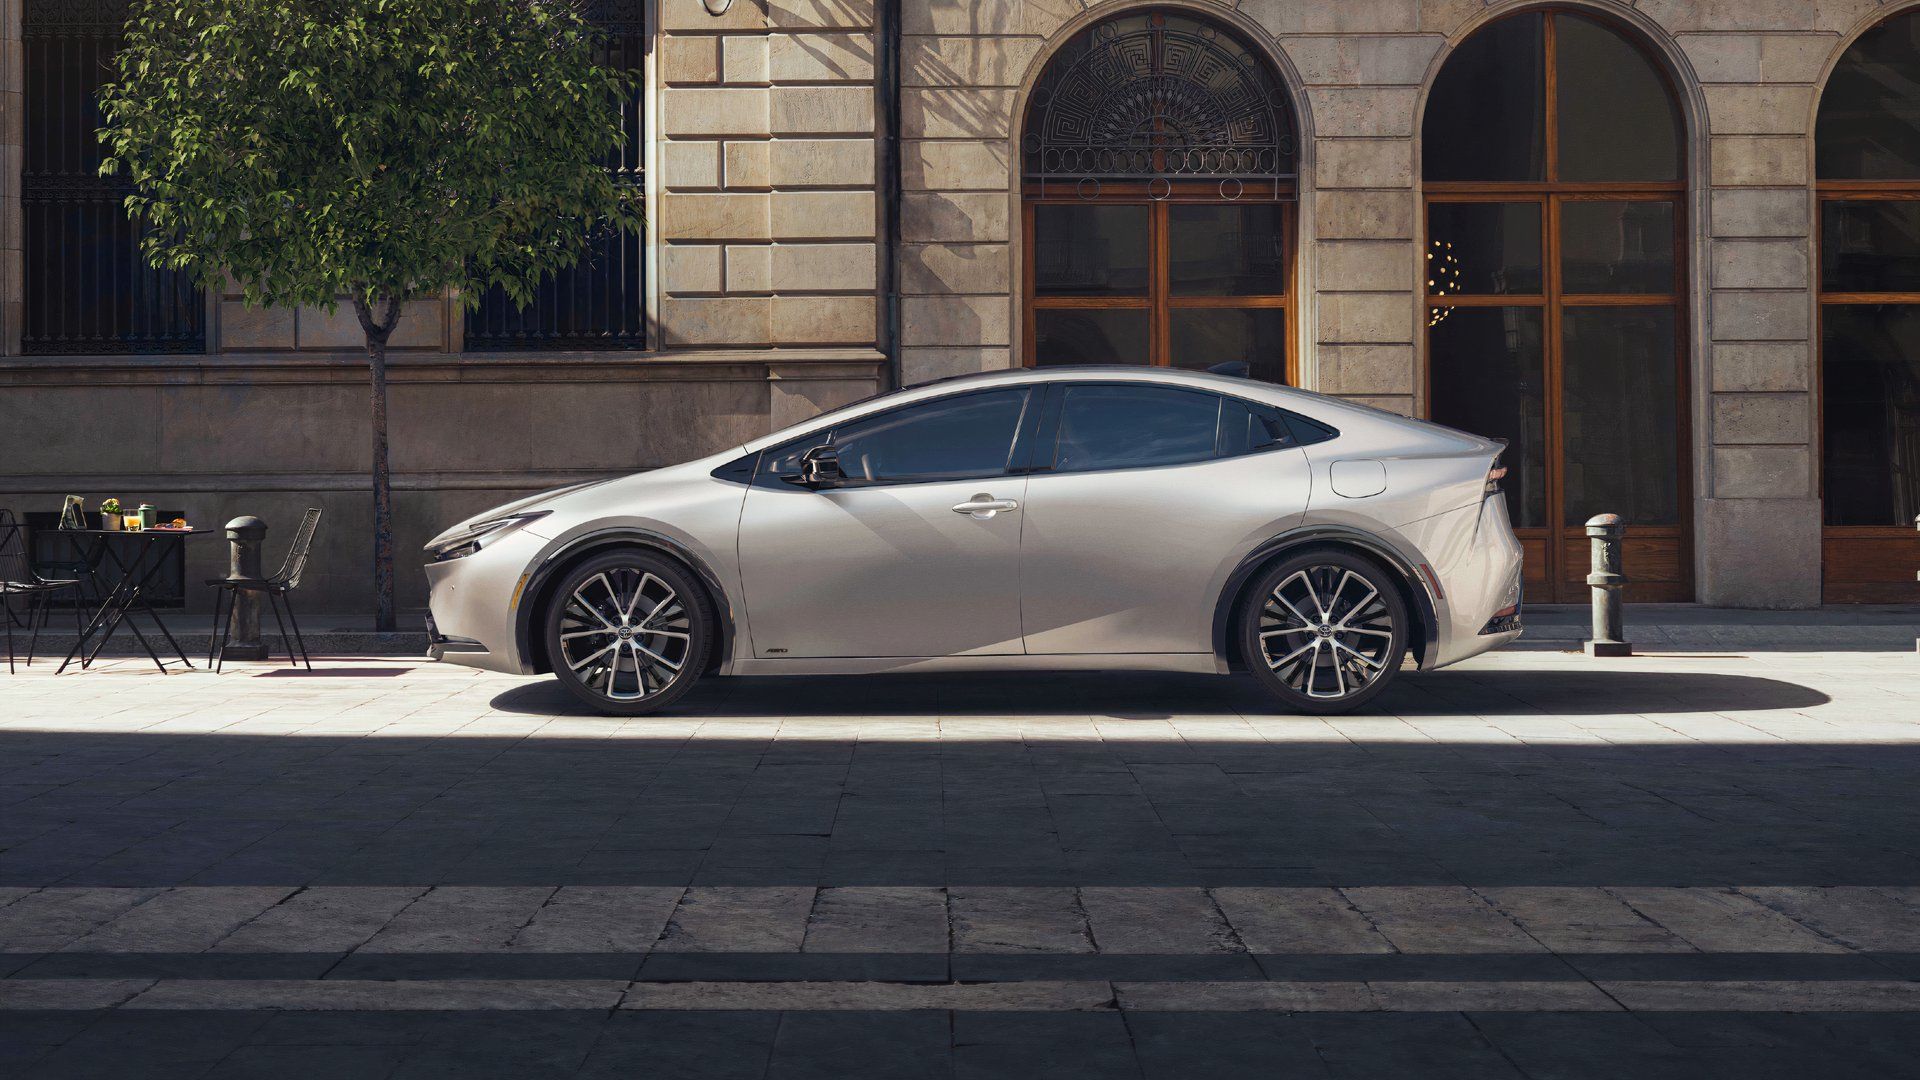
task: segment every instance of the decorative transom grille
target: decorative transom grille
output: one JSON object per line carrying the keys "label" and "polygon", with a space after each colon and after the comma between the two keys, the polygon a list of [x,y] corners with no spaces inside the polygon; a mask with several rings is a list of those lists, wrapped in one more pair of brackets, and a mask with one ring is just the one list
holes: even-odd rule
{"label": "decorative transom grille", "polygon": [[1267,65],[1229,31],[1180,13],[1132,13],[1093,25],[1066,44],[1050,64],[1035,91],[1023,138],[1024,176],[1031,182],[1070,182],[1081,195],[1093,197],[1105,181],[1146,182],[1150,195],[1165,197],[1174,181],[1216,180],[1222,197],[1236,198],[1253,183],[1257,194],[1277,198],[1289,191],[1294,175],[1295,148],[1290,106],[1284,88]]}

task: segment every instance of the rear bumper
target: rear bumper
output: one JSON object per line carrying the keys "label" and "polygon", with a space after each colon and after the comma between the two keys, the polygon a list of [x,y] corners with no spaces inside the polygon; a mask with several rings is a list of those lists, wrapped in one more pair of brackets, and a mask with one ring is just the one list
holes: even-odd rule
{"label": "rear bumper", "polygon": [[1482,500],[1477,507],[1467,507],[1418,522],[1403,529],[1432,565],[1441,593],[1437,647],[1424,667],[1429,670],[1453,664],[1509,643],[1522,635],[1523,553],[1509,523],[1504,497],[1496,495]]}

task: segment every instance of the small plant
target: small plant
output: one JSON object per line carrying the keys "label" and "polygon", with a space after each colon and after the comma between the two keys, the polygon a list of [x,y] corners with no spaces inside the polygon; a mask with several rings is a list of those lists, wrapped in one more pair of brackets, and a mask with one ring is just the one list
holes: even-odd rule
{"label": "small plant", "polygon": [[116,515],[122,513],[121,504],[117,498],[108,498],[101,503],[100,508],[100,512],[104,515]]}

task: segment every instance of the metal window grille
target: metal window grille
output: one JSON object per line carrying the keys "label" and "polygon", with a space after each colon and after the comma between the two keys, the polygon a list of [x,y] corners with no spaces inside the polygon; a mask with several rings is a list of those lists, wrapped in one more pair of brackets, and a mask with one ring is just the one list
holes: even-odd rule
{"label": "metal window grille", "polygon": [[[591,238],[586,252],[575,266],[544,279],[528,307],[520,308],[499,288],[490,289],[466,316],[465,347],[468,351],[501,350],[624,350],[645,348],[645,237],[609,231]],[[626,70],[639,70],[644,56],[643,0],[586,0],[586,15],[609,34],[607,59]],[[626,142],[608,166],[619,184],[637,190],[643,188],[645,139],[640,96],[638,91],[623,110]]]}
{"label": "metal window grille", "polygon": [[110,62],[122,42],[126,0],[27,0],[23,13],[24,94],[23,217],[25,314],[21,346],[27,354],[53,355],[205,352],[205,306],[203,295],[186,274],[151,268],[140,252],[141,227],[127,216],[123,202],[132,189],[125,176],[101,177],[98,170],[105,153],[96,132],[102,126],[98,92],[111,76]]}

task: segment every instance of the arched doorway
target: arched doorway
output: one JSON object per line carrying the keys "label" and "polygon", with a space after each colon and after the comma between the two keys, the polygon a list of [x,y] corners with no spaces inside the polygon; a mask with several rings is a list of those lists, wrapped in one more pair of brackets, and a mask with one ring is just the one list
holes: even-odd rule
{"label": "arched doorway", "polygon": [[1822,93],[1816,128],[1816,177],[1819,200],[1823,542],[1823,599],[1833,603],[1920,601],[1920,583],[1915,582],[1915,517],[1920,514],[1920,82],[1920,12],[1907,11],[1867,31],[1844,54]]}
{"label": "arched doorway", "polygon": [[1534,10],[1503,18],[1478,30],[1449,56],[1431,90],[1421,135],[1427,230],[1427,403],[1433,420],[1509,441],[1509,506],[1526,552],[1529,599],[1564,602],[1584,600],[1589,547],[1581,525],[1595,513],[1620,513],[1628,522],[1632,601],[1692,600],[1688,477],[1684,126],[1671,85],[1651,56],[1621,26],[1569,10]]}
{"label": "arched doorway", "polygon": [[1243,360],[1257,379],[1292,382],[1295,144],[1293,112],[1281,81],[1267,62],[1232,29],[1182,10],[1148,9],[1103,20],[1072,36],[1050,60],[1032,94],[1022,134],[1024,246],[1023,361],[1029,365],[1118,363],[1201,368]]}

